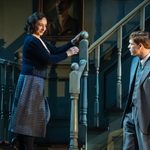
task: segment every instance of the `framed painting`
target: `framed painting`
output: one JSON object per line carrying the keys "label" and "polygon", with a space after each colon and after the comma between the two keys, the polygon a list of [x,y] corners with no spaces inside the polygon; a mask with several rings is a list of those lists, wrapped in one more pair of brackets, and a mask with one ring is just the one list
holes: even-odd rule
{"label": "framed painting", "polygon": [[43,12],[46,16],[48,20],[47,32],[46,33],[46,38],[52,41],[63,41],[68,40],[72,38],[82,30],[83,22],[83,0],[38,0],[37,10]]}

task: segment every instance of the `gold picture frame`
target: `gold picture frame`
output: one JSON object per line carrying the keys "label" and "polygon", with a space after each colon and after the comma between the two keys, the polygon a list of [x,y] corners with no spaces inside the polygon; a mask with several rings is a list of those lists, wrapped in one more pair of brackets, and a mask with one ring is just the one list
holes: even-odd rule
{"label": "gold picture frame", "polygon": [[[37,10],[43,12],[46,16],[48,20],[47,32],[46,33],[46,38],[52,41],[62,41],[69,40],[75,36],[77,34],[83,29],[83,0],[38,0],[38,3]],[[64,8],[64,13],[63,11]]]}

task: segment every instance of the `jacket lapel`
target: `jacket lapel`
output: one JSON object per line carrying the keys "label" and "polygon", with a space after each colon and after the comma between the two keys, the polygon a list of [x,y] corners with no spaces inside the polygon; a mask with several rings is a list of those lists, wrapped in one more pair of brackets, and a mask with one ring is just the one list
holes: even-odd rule
{"label": "jacket lapel", "polygon": [[132,84],[134,79],[137,68],[138,67],[139,59],[138,57],[135,57],[132,62],[131,66],[130,75],[130,82],[129,86],[130,85],[129,90],[130,92],[131,86]]}
{"label": "jacket lapel", "polygon": [[140,84],[142,84],[149,73],[150,71],[150,59],[148,59],[147,63],[146,63],[144,68],[142,77],[141,78]]}

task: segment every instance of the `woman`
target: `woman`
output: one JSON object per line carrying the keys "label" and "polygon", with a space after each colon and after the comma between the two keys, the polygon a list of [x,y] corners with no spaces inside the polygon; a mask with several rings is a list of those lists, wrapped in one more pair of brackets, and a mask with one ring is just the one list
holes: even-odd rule
{"label": "woman", "polygon": [[36,12],[30,16],[27,20],[25,27],[25,32],[26,30],[27,35],[24,42],[23,49],[23,56],[21,72],[18,81],[15,94],[14,101],[12,109],[12,114],[9,126],[9,131],[10,131],[16,134],[16,138],[18,145],[18,150],[33,150],[34,137],[44,137],[46,133],[46,126],[49,120],[50,113],[49,112],[49,108],[47,103],[44,97],[44,81],[46,77],[47,67],[49,64],[53,64],[65,59],[78,53],[79,49],[75,46],[74,47],[75,42],[79,42],[79,36],[77,36],[70,42],[58,48],[50,44],[42,37],[46,30],[47,20],[43,13],[38,13]]}

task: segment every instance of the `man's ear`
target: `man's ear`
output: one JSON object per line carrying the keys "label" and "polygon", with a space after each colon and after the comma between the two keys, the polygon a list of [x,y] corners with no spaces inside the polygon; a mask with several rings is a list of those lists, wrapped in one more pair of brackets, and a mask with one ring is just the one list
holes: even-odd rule
{"label": "man's ear", "polygon": [[141,43],[139,43],[139,46],[140,48],[144,48],[144,45]]}

